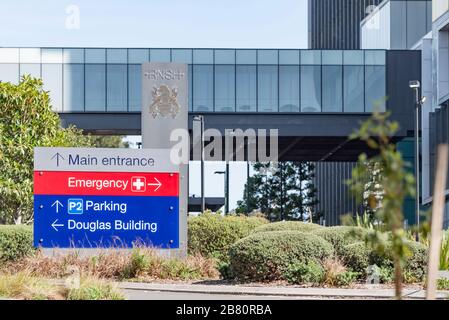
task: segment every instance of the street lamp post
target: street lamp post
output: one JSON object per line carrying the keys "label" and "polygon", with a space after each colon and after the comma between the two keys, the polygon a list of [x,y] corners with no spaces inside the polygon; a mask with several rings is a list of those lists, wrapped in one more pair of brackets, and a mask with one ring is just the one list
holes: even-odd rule
{"label": "street lamp post", "polygon": [[225,204],[224,213],[226,216],[229,212],[229,163],[226,163],[226,170],[224,171],[215,171],[214,174],[217,174],[224,175],[224,188]]}
{"label": "street lamp post", "polygon": [[[426,102],[426,97],[420,97],[420,89],[421,85],[419,80],[409,81],[409,86],[415,93],[415,132],[414,136],[415,142],[415,176],[416,184],[415,188],[416,190],[415,213],[416,225],[419,231],[420,221],[420,163],[419,136],[419,132],[420,126],[419,117],[420,107]],[[419,232],[417,232],[417,241],[419,238]]]}
{"label": "street lamp post", "polygon": [[202,115],[198,115],[193,118],[193,121],[198,121],[200,125],[200,149],[201,169],[201,213],[204,213],[206,208],[205,202],[205,198],[204,185],[205,185],[204,180],[204,118]]}

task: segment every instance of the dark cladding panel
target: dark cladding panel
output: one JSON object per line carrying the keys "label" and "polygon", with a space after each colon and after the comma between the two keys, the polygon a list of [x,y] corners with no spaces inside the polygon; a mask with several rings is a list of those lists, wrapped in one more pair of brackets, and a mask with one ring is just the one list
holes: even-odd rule
{"label": "dark cladding panel", "polygon": [[313,182],[317,190],[317,198],[319,202],[315,208],[316,212],[321,213],[327,227],[328,226],[341,225],[341,216],[348,214],[356,214],[358,207],[355,198],[350,194],[349,189],[345,182],[351,178],[352,170],[356,164],[355,162],[315,162],[315,177],[313,178]]}
{"label": "dark cladding panel", "polygon": [[409,82],[413,80],[421,80],[421,51],[394,50],[392,51],[387,51],[386,60],[386,85],[387,89],[386,104],[387,110],[391,111],[391,119],[398,121],[400,125],[399,135],[402,136],[413,134],[414,126],[414,116],[415,98],[413,90],[409,88]]}
{"label": "dark cladding panel", "polygon": [[309,39],[310,49],[360,49],[360,23],[371,11],[372,6],[376,6],[382,2],[382,0],[309,0]]}

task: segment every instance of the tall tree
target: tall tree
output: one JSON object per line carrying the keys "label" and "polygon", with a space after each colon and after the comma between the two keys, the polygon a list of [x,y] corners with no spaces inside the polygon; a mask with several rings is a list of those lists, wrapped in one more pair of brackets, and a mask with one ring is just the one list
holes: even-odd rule
{"label": "tall tree", "polygon": [[42,89],[43,84],[41,80],[24,76],[18,85],[0,82],[0,212],[0,223],[17,224],[33,222],[33,163],[34,147],[38,146],[47,147],[68,147],[87,146],[91,145],[90,139],[74,127],[62,128],[58,114],[52,111],[50,101],[49,94]]}
{"label": "tall tree", "polygon": [[314,165],[310,163],[290,162],[280,162],[275,165],[271,163],[256,163],[254,167],[256,174],[250,178],[248,182],[245,186],[245,191],[243,200],[238,202],[238,207],[236,211],[240,213],[249,213],[255,210],[259,210],[271,220],[304,220],[317,217],[314,211],[316,202],[316,191],[312,182]]}

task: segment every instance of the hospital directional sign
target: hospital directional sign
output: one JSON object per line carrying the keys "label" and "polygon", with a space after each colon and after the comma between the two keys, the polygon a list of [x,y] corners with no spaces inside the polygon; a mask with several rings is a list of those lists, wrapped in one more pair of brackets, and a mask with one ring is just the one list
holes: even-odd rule
{"label": "hospital directional sign", "polygon": [[34,195],[34,246],[46,248],[107,248],[111,247],[126,248],[138,245],[148,245],[164,249],[179,249],[179,215],[180,179],[178,167],[170,162],[170,151],[165,149],[133,149],[35,148]]}

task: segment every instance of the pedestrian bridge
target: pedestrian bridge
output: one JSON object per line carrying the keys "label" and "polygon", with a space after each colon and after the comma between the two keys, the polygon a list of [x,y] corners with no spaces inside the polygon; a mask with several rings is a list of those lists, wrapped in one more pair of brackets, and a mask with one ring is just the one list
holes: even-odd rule
{"label": "pedestrian bridge", "polygon": [[[206,129],[215,128],[222,132],[226,129],[279,129],[280,160],[335,161],[353,161],[366,148],[364,144],[356,141],[348,142],[346,138],[375,108],[391,112],[393,118],[402,124],[397,139],[412,135],[414,102],[413,95],[408,86],[409,80],[421,79],[421,57],[419,51],[390,50],[348,50],[234,49],[116,48],[0,48],[0,81],[18,82],[22,75],[27,74],[44,79],[45,90],[49,90],[54,110],[59,113],[64,125],[74,124],[88,132],[99,134],[140,134],[141,90],[141,64],[150,61],[187,63],[189,70],[189,100],[190,130],[192,126],[192,116],[204,115]],[[143,112],[148,112],[147,106],[143,106]]]}

